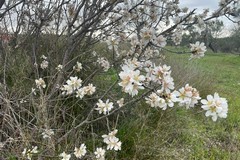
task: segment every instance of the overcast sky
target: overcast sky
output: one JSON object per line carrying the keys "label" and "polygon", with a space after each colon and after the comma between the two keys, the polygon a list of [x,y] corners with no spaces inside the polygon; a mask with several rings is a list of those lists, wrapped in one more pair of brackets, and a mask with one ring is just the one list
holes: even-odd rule
{"label": "overcast sky", "polygon": [[[202,12],[203,10],[204,9],[209,8],[211,12],[217,9],[218,8],[218,4],[220,0],[180,0],[180,6],[183,7],[190,7],[188,8],[193,9],[197,8],[197,12]],[[224,23],[227,29],[230,29],[232,27],[232,23],[228,20],[226,19],[228,18],[220,18],[220,20],[224,21]]]}
{"label": "overcast sky", "polygon": [[197,8],[199,10],[203,10],[205,8],[210,8],[208,9],[213,10],[217,9],[219,0],[180,0],[180,6],[186,6],[192,9],[195,8]]}

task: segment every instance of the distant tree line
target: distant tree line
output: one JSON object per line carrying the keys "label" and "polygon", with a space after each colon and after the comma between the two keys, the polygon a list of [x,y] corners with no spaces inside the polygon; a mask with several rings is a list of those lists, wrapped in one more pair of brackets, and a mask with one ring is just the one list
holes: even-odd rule
{"label": "distant tree line", "polygon": [[183,38],[182,45],[185,46],[189,45],[189,41],[191,43],[197,40],[204,42],[208,48],[212,50],[214,52],[218,52],[231,53],[240,54],[240,26],[238,26],[232,29],[230,35],[226,37],[223,37],[223,35],[220,36],[224,28],[224,25],[222,21],[216,20],[215,21],[207,22],[209,23],[205,26],[204,30],[199,31],[195,28],[190,28],[188,32],[183,35]]}

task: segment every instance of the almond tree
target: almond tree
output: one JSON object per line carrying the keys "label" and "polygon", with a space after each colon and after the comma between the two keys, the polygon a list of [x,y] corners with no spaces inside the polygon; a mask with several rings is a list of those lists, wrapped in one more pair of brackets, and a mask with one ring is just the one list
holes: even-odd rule
{"label": "almond tree", "polygon": [[[142,0],[138,1],[132,0],[20,0],[16,1],[6,1],[1,14],[1,32],[11,38],[7,41],[2,40],[1,61],[2,65],[0,89],[1,115],[3,120],[1,124],[2,132],[0,139],[4,156],[10,153],[19,157],[30,159],[34,157],[47,158],[59,157],[63,159],[69,159],[74,156],[79,157],[103,159],[106,151],[111,150],[117,151],[121,149],[121,141],[117,135],[117,124],[121,111],[126,111],[128,107],[139,101],[143,100],[152,107],[164,110],[177,104],[187,108],[191,108],[199,104],[201,98],[197,90],[188,84],[177,91],[174,87],[174,81],[171,75],[171,67],[152,62],[156,58],[160,59],[163,51],[170,51],[165,47],[170,40],[178,46],[182,39],[182,34],[192,26],[204,27],[209,20],[221,16],[230,17],[237,8],[238,0],[220,0],[218,9],[211,14],[206,10],[200,14],[196,14],[196,9],[180,8],[178,0]],[[209,95],[206,100],[201,101],[207,116],[211,116],[213,121],[227,117],[228,108],[226,99],[222,98],[216,93],[214,97]],[[191,58],[202,58],[206,49],[203,42],[192,43],[189,52]],[[94,141],[102,139],[101,147],[96,145],[90,149],[86,149],[85,142],[89,139]],[[97,45],[107,46],[106,50],[96,49]],[[102,132],[102,137],[95,136],[98,132]]]}

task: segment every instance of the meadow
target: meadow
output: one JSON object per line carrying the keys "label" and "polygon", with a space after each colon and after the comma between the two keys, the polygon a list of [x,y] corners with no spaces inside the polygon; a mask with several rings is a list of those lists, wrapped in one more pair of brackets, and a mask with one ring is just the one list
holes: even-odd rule
{"label": "meadow", "polygon": [[[175,106],[164,111],[160,109],[152,108],[143,101],[140,101],[124,109],[120,114],[118,122],[119,138],[122,142],[122,150],[117,153],[109,152],[107,156],[113,159],[140,159],[147,159],[151,160],[164,159],[199,159],[203,160],[220,159],[238,159],[240,156],[240,132],[239,134],[240,126],[240,108],[240,73],[240,56],[231,54],[215,53],[208,51],[204,57],[200,59],[195,59],[189,60],[189,54],[180,54],[165,52],[165,60],[154,60],[158,63],[171,65],[176,90],[188,83],[199,90],[200,96],[204,99],[208,95],[217,92],[228,100],[229,107],[229,111],[227,119],[219,119],[216,123],[209,118],[205,118],[205,112],[200,108],[200,104],[194,108],[188,110],[183,107]],[[117,79],[117,73],[112,69],[92,80],[97,87],[106,87]],[[26,87],[27,84],[23,81],[19,81],[13,87],[21,86],[23,91],[31,87]],[[116,87],[114,93],[119,96],[124,96],[118,87]],[[188,50],[184,48],[177,48],[169,47],[168,49],[179,51]],[[4,154],[11,159],[16,159],[15,154]],[[97,124],[97,131],[102,132],[102,127],[101,123]],[[98,47],[95,49],[104,51],[105,46]],[[15,76],[21,76],[26,73],[18,72]],[[75,109],[73,114],[78,114],[82,112]],[[89,141],[86,146],[91,146],[93,142]],[[72,125],[69,120],[65,125]],[[59,147],[59,152],[66,148]],[[18,63],[22,65],[28,64],[26,63]]]}
{"label": "meadow", "polygon": [[228,100],[229,110],[227,119],[220,119],[216,123],[209,118],[205,118],[205,114],[200,108],[200,106],[187,110],[181,107],[176,106],[165,111],[159,110],[155,110],[143,103],[137,104],[137,107],[132,109],[132,112],[137,113],[137,116],[127,116],[120,128],[121,136],[123,143],[123,149],[120,153],[120,159],[144,159],[230,159],[238,159],[240,156],[240,115],[239,117],[240,109],[240,55],[207,52],[205,56],[201,59],[189,60],[189,54],[184,54],[166,53],[166,59],[162,62],[172,66],[172,73],[175,80],[176,89],[188,83],[199,90],[201,98],[205,98],[209,94],[217,92]]}

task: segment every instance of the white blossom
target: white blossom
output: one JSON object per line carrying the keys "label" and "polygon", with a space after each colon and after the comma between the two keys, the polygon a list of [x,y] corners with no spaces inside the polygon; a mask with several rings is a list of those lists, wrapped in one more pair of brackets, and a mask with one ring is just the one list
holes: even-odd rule
{"label": "white blossom", "polygon": [[54,131],[51,129],[44,129],[43,133],[42,134],[42,135],[44,139],[49,138],[51,138],[52,135],[54,135]]}
{"label": "white blossom", "polygon": [[99,114],[103,114],[102,113],[106,115],[108,113],[113,109],[113,103],[108,101],[110,100],[108,98],[105,103],[101,100],[99,99],[97,104],[97,108],[94,109],[100,112],[99,113]]}
{"label": "white blossom", "polygon": [[62,94],[67,94],[67,95],[71,94],[76,90],[80,88],[82,84],[82,80],[76,76],[74,77],[69,77],[71,78],[67,80],[65,85],[62,86],[61,89],[63,92]]}
{"label": "white blossom", "polygon": [[124,62],[125,60],[124,65],[126,65],[130,68],[128,69],[134,70],[140,68],[141,68],[142,64],[142,63],[137,60],[138,59],[134,57],[133,59],[128,59],[126,60],[125,58]]}
{"label": "white blossom", "polygon": [[173,78],[171,76],[167,75],[168,76],[164,76],[162,80],[162,91],[165,91],[166,93],[170,93],[172,89],[173,90],[174,89],[174,85]]}
{"label": "white blossom", "polygon": [[165,100],[167,104],[169,107],[173,107],[174,105],[174,103],[178,101],[177,94],[176,96],[175,92],[170,93],[163,95],[165,96]]}
{"label": "white blossom", "polygon": [[27,101],[23,99],[20,100],[21,105],[22,103],[26,103]]}
{"label": "white blossom", "polygon": [[146,45],[148,42],[153,41],[156,39],[155,29],[153,28],[144,27],[141,31],[141,39],[144,45]]}
{"label": "white blossom", "polygon": [[113,137],[106,140],[107,147],[107,150],[117,150],[115,151],[120,150],[121,150],[121,146],[122,142],[120,141],[119,140],[117,137]]}
{"label": "white blossom", "polygon": [[31,93],[34,95],[36,95],[36,89],[35,88],[31,88]]}
{"label": "white blossom", "polygon": [[69,81],[68,79],[66,83],[68,84],[67,85],[71,86],[73,89],[74,90],[79,88],[80,87],[81,87],[82,80],[80,78],[76,77],[70,77]]}
{"label": "white blossom", "polygon": [[83,87],[83,89],[86,95],[91,95],[95,93],[96,89],[95,85],[94,87],[93,84],[89,83],[88,86]]}
{"label": "white blossom", "polygon": [[63,158],[60,160],[70,160],[71,156],[71,154],[67,154],[64,152],[60,154],[59,157]]}
{"label": "white blossom", "polygon": [[76,62],[78,63],[74,66],[73,65],[73,70],[78,71],[76,72],[80,72],[82,69],[82,64],[80,62]]}
{"label": "white blossom", "polygon": [[191,48],[191,51],[192,53],[190,58],[198,58],[203,57],[205,52],[206,52],[206,47],[204,43],[202,42],[201,44],[198,40],[195,44],[190,44]]}
{"label": "white blossom", "polygon": [[46,60],[48,58],[44,55],[43,55],[39,58]]}
{"label": "white blossom", "polygon": [[182,39],[182,28],[181,27],[177,28],[177,29],[172,35],[172,41],[176,44],[174,45],[179,45],[181,43]]}
{"label": "white blossom", "polygon": [[37,88],[45,88],[46,86],[45,81],[41,78],[37,79],[35,81]]}
{"label": "white blossom", "polygon": [[4,142],[0,142],[0,150],[2,150],[5,144]]}
{"label": "white blossom", "polygon": [[97,52],[95,51],[93,51],[92,54],[93,56],[97,56]]}
{"label": "white blossom", "polygon": [[31,153],[38,153],[38,147],[36,146],[34,146],[31,151]]}
{"label": "white blossom", "polygon": [[151,77],[150,77],[152,81],[159,82],[157,83],[162,84],[162,82],[164,78],[164,77],[169,76],[170,76],[171,73],[170,68],[172,67],[165,65],[162,66],[158,65],[160,66],[155,66],[151,71]]}
{"label": "white blossom", "polygon": [[76,92],[76,97],[79,97],[81,100],[86,94],[83,88],[79,88]]}
{"label": "white blossom", "polygon": [[140,89],[144,89],[142,81],[143,82],[145,79],[146,78],[142,75],[140,75],[140,71],[138,70],[133,70],[126,65],[123,65],[122,68],[123,71],[120,72],[119,75],[122,81],[118,84],[123,87],[123,91],[130,94],[130,95],[134,96],[138,94],[138,90]]}
{"label": "white blossom", "polygon": [[86,149],[86,145],[85,144],[81,144],[81,146],[79,148],[75,147],[74,151],[74,155],[78,158],[80,158],[84,156],[85,154],[86,156],[87,150]]}
{"label": "white blossom", "polygon": [[97,64],[98,62],[102,68],[103,66],[103,69],[106,73],[110,67],[110,63],[104,58],[98,58],[97,60]]}
{"label": "white blossom", "polygon": [[194,88],[188,84],[186,84],[185,87],[180,88],[179,91],[175,91],[173,92],[176,96],[178,100],[176,101],[178,101],[180,106],[186,106],[187,109],[191,107],[193,107],[199,102],[197,101],[201,99],[200,95],[199,97],[199,92],[195,89],[197,88]]}
{"label": "white blossom", "polygon": [[107,150],[114,150],[118,151],[116,150],[121,150],[121,146],[122,142],[120,141],[119,140],[115,135],[117,134],[118,130],[115,129],[115,130],[111,132],[107,135],[103,135],[101,136],[105,139],[102,141],[108,145],[107,148]]}
{"label": "white blossom", "polygon": [[206,101],[205,99],[201,100],[202,106],[203,109],[207,111],[205,115],[208,117],[211,116],[213,121],[216,121],[218,117],[222,118],[226,118],[227,116],[228,111],[228,107],[227,100],[224,98],[219,97],[219,95],[220,94],[216,93],[212,96],[213,95],[208,95]]}
{"label": "white blossom", "polygon": [[63,69],[63,65],[59,64],[56,68],[59,72],[60,71]]}
{"label": "white blossom", "polygon": [[22,153],[22,155],[28,159],[29,160],[31,160],[33,155],[38,153],[39,151],[38,152],[38,147],[36,146],[32,146],[32,149],[30,149],[24,148],[24,149]]}
{"label": "white blossom", "polygon": [[80,88],[76,91],[76,97],[79,97],[81,99],[86,95],[91,95],[95,93],[96,89],[95,85],[94,87],[93,84],[89,83],[87,86]]}
{"label": "white blossom", "polygon": [[124,104],[124,98],[122,98],[118,100],[117,103],[119,106],[120,107],[122,107]]}
{"label": "white blossom", "polygon": [[162,110],[166,110],[167,106],[167,104],[165,100],[165,99],[162,98],[155,93],[154,92],[150,94],[149,97],[145,98],[147,104],[150,104],[151,107],[158,107],[162,109]]}
{"label": "white blossom", "polygon": [[155,41],[155,42],[158,46],[163,48],[164,47],[166,46],[167,42],[166,43],[166,38],[161,35],[157,37]]}
{"label": "white blossom", "polygon": [[43,69],[46,69],[48,66],[48,61],[44,60],[43,60],[41,64],[40,63],[40,67]]}
{"label": "white blossom", "polygon": [[72,94],[74,90],[73,89],[70,85],[63,85],[61,88],[62,92],[63,90],[62,94],[67,94],[68,95]]}
{"label": "white blossom", "polygon": [[105,154],[106,150],[101,148],[97,148],[95,152],[94,153],[97,160],[105,160]]}

